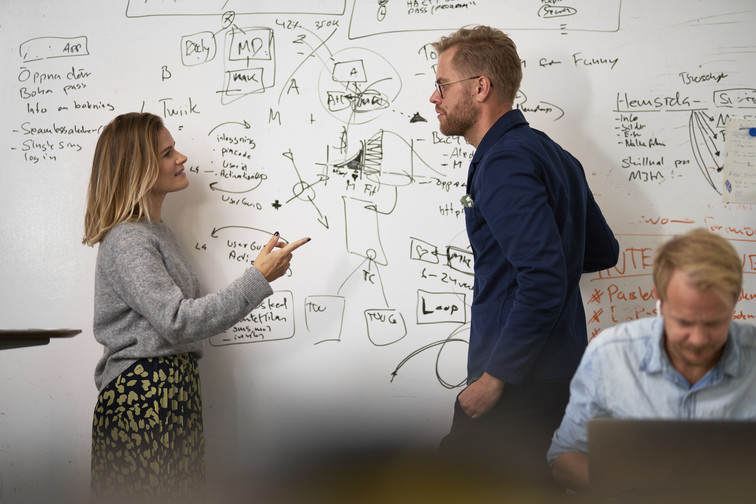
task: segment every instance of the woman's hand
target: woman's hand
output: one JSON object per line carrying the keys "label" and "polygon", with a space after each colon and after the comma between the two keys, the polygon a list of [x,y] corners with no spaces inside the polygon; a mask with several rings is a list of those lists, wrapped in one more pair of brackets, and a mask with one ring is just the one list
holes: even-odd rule
{"label": "woman's hand", "polygon": [[[310,238],[304,238],[288,244],[279,240],[279,234],[277,231],[260,252],[254,261],[253,266],[259,270],[268,282],[272,282],[283,275],[289,267],[293,251],[302,245],[310,241]],[[273,250],[278,247],[280,250]]]}

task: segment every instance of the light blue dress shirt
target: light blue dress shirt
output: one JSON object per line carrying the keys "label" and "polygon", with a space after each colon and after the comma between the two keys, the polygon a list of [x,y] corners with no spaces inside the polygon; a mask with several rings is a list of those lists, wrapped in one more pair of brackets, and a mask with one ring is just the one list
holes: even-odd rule
{"label": "light blue dress shirt", "polygon": [[589,344],[571,383],[569,403],[561,424],[554,435],[547,456],[550,465],[559,454],[572,451],[587,453],[587,421],[595,417],[681,419],[711,419],[756,420],[756,326],[734,321],[730,325],[728,337],[723,355],[717,365],[692,386],[672,365],[663,346],[663,318],[649,318],[626,323],[604,330]]}

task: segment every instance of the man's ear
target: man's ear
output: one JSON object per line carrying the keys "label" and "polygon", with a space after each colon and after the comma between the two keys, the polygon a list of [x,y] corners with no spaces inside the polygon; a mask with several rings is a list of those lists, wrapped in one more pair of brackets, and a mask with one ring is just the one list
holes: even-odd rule
{"label": "man's ear", "polygon": [[476,101],[483,102],[491,98],[493,93],[491,81],[487,76],[481,75],[475,82]]}
{"label": "man's ear", "polygon": [[656,311],[656,316],[659,317],[661,316],[661,299],[659,295],[655,286],[653,286],[651,292],[651,293],[653,297],[656,301],[655,309]]}

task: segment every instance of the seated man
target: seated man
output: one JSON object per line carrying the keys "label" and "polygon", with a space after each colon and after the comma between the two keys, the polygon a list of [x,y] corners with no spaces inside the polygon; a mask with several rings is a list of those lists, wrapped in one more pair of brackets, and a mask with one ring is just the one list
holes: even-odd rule
{"label": "seated man", "polygon": [[655,297],[659,300],[659,317],[637,320],[606,329],[589,344],[571,384],[571,395],[562,423],[555,433],[547,456],[555,479],[572,490],[586,490],[589,484],[586,425],[593,417],[752,420],[756,418],[756,327],[731,320],[733,311],[741,292],[742,278],[741,259],[727,240],[705,230],[695,230],[666,242],[656,253],[653,271]]}

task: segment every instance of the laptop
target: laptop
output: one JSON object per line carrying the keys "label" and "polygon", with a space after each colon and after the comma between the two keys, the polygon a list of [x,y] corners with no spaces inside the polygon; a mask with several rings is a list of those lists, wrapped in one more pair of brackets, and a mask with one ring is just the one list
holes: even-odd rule
{"label": "laptop", "polygon": [[689,496],[703,499],[713,496],[733,498],[732,503],[741,498],[756,502],[756,421],[655,420],[597,418],[588,422],[588,451],[590,491],[597,496],[658,499],[666,496]]}

